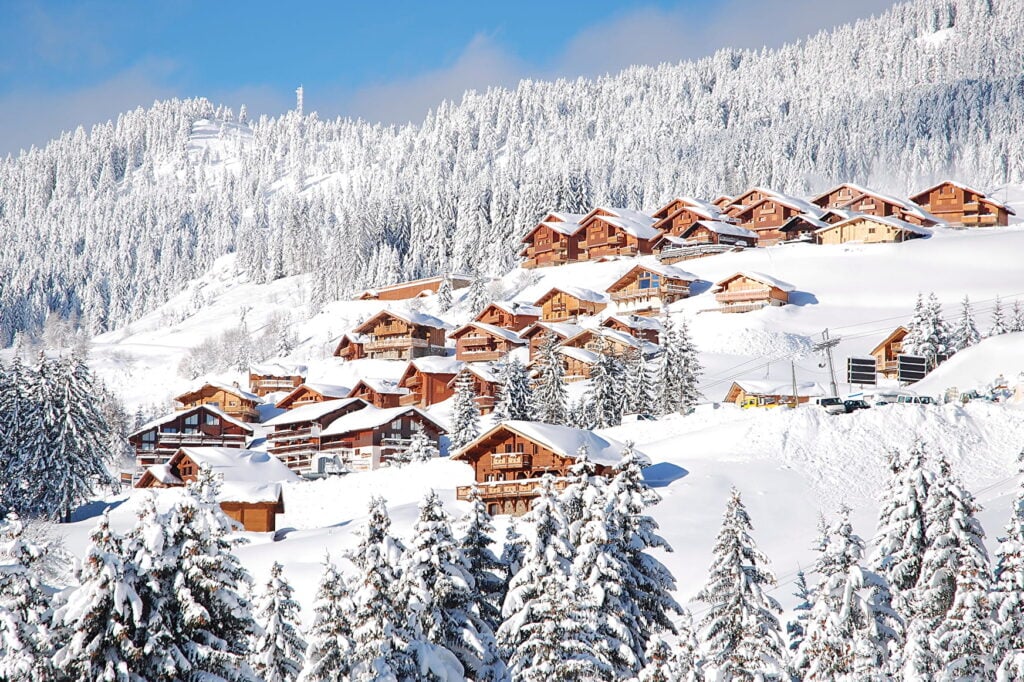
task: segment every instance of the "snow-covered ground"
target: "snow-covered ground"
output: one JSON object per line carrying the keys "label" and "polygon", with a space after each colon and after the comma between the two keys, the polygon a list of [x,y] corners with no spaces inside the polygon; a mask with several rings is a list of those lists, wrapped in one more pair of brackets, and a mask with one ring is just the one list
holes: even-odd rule
{"label": "snow-covered ground", "polygon": [[[708,402],[690,416],[625,425],[608,431],[613,438],[633,441],[653,459],[646,476],[664,498],[654,512],[675,552],[663,558],[679,579],[681,596],[689,600],[705,578],[712,542],[731,485],[742,489],[755,524],[755,537],[774,562],[781,583],[775,594],[787,605],[794,572],[812,561],[810,546],[819,513],[831,514],[841,504],[851,505],[859,534],[871,538],[888,452],[919,440],[932,452],[946,454],[986,508],[982,518],[992,543],[1008,515],[1014,457],[1024,444],[1024,412],[1016,404],[973,403],[963,406],[892,405],[833,417],[816,408],[748,410]],[[981,330],[987,330],[993,300],[1000,295],[1005,306],[1024,296],[1023,227],[966,231],[938,230],[933,238],[895,245],[783,246],[693,260],[679,265],[701,277],[697,295],[674,306],[672,312],[687,315],[706,367],[703,388],[708,400],[719,401],[734,378],[789,380],[792,358],[800,381],[830,382],[823,358],[809,350],[825,328],[842,339],[835,353],[841,392],[858,390],[841,382],[846,357],[864,355],[895,327],[908,319],[918,292],[935,292],[952,319],[964,294],[971,296]],[[315,312],[307,310],[307,282],[300,276],[257,285],[236,271],[233,258],[228,257],[165,306],[124,329],[95,339],[93,364],[130,405],[161,403],[192,383],[176,373],[187,350],[237,325],[244,307],[248,329],[255,333],[275,315],[289,315],[300,344],[288,359],[310,365],[309,380],[352,386],[359,376],[398,377],[403,363],[366,360],[346,365],[329,355],[339,335],[384,306],[376,301],[336,301]],[[471,481],[469,466],[441,459],[431,463],[328,480],[285,484],[285,513],[278,519],[279,539],[252,533],[238,553],[260,580],[273,560],[281,561],[307,606],[324,556],[352,546],[371,494],[387,498],[398,534],[408,534],[419,500],[428,489],[437,489],[455,515],[464,507],[454,500],[455,487]],[[1024,369],[1024,334],[992,339],[948,362],[915,389],[936,396],[953,385],[961,390],[987,386],[1000,374],[1013,384]],[[737,315],[701,311],[714,307],[710,284],[738,270],[758,270],[795,285],[794,305]],[[559,283],[602,290],[636,262],[625,260],[508,273],[491,287],[499,296],[531,301]],[[60,527],[69,549],[81,556],[94,517]],[[121,497],[111,517],[123,529],[132,523],[138,496]],[[455,324],[466,320],[459,305],[443,317]],[[431,297],[421,300],[424,312],[439,314]],[[502,537],[509,518],[501,517],[497,537]],[[191,311],[200,290],[202,305]]]}

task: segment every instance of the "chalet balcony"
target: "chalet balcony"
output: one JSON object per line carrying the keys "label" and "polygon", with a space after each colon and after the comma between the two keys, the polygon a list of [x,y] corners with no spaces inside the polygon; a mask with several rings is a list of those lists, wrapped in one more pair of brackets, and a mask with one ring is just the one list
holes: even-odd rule
{"label": "chalet balcony", "polygon": [[297,440],[308,440],[314,438],[319,438],[321,431],[319,426],[312,426],[295,429],[275,431],[268,434],[267,438],[272,444],[281,443],[283,444]]}
{"label": "chalet balcony", "polygon": [[492,454],[492,466],[496,469],[520,469],[532,467],[532,456],[522,453],[516,453],[498,454]]}
{"label": "chalet balcony", "polygon": [[768,301],[770,297],[770,290],[766,289],[752,289],[736,291],[716,293],[715,298],[720,303],[738,303],[756,301]]}
{"label": "chalet balcony", "polygon": [[490,361],[499,360],[506,354],[499,350],[494,348],[466,348],[464,349],[459,349],[457,353],[457,358],[464,361],[471,362]]}
{"label": "chalet balcony", "polygon": [[883,374],[896,374],[898,370],[898,363],[894,359],[893,361],[881,362],[876,362],[876,372]]}
{"label": "chalet balcony", "polygon": [[428,340],[420,339],[404,336],[402,337],[395,337],[375,338],[365,343],[364,348],[366,352],[375,352],[393,350],[402,350],[410,348],[425,348],[429,346]]}
{"label": "chalet balcony", "polygon": [[637,289],[627,289],[611,293],[611,300],[618,302],[639,299],[658,298],[662,299],[669,298],[687,297],[691,294],[688,286],[672,285],[665,285],[659,288]]}
{"label": "chalet balcony", "polygon": [[[541,483],[540,477],[526,480],[510,481],[478,482],[476,486],[482,499],[506,498],[531,498],[537,495],[537,489]],[[464,501],[468,500],[472,486],[458,486],[456,490],[456,499]],[[554,487],[558,492],[564,490],[569,484],[569,478],[555,478]]]}
{"label": "chalet balcony", "polygon": [[399,399],[399,406],[405,407],[408,406],[418,406],[422,400],[421,394],[417,392],[411,392],[403,395]]}
{"label": "chalet balcony", "polygon": [[292,380],[280,379],[268,379],[266,380],[257,380],[252,387],[255,389],[264,389],[269,391],[288,390],[295,388],[295,384]]}
{"label": "chalet balcony", "polygon": [[157,450],[164,447],[205,446],[243,447],[246,437],[242,434],[226,434],[214,435],[201,432],[191,433],[173,432],[161,432],[157,434],[158,441]]}
{"label": "chalet balcony", "polygon": [[708,242],[693,242],[683,246],[676,246],[663,249],[658,255],[659,260],[663,262],[674,262],[742,249],[743,245],[720,244],[716,244]]}
{"label": "chalet balcony", "polygon": [[277,457],[307,455],[318,451],[318,445],[310,441],[293,441],[279,444],[271,443],[268,447],[268,452]]}
{"label": "chalet balcony", "polygon": [[963,208],[964,211],[978,211],[981,205],[977,202],[967,202],[969,203],[964,203]]}
{"label": "chalet balcony", "polygon": [[994,225],[997,221],[997,216],[990,214],[982,214],[978,215],[964,215],[961,222],[965,225]]}

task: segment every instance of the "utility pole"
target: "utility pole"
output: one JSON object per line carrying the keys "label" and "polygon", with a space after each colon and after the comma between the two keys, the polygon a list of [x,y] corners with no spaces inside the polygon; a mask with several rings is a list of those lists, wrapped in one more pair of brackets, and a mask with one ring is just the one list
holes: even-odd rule
{"label": "utility pole", "polygon": [[795,409],[799,404],[798,390],[795,367],[795,361],[791,359],[792,386],[793,392],[793,408]]}
{"label": "utility pole", "polygon": [[829,336],[829,332],[827,328],[823,332],[823,341],[822,345],[826,353],[830,377],[830,386],[833,396],[838,396],[838,390],[835,372],[833,362],[832,350],[838,343],[840,339],[831,340]]}

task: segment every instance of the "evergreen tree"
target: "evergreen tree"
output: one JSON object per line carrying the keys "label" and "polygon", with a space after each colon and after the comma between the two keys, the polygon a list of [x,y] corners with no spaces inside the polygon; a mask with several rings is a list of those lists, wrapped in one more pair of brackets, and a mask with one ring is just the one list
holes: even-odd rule
{"label": "evergreen tree", "polygon": [[437,292],[437,308],[439,313],[443,313],[451,309],[453,302],[453,294],[450,277],[446,274],[442,279]]}
{"label": "evergreen tree", "polygon": [[1007,333],[1011,330],[1012,321],[1006,319],[1003,309],[1001,299],[997,296],[993,305],[991,326],[987,336],[989,337],[1001,335]]}
{"label": "evergreen tree", "polygon": [[778,614],[782,611],[777,601],[765,593],[765,587],[775,584],[774,576],[766,569],[767,559],[757,548],[750,534],[752,523],[736,488],[732,492],[714,548],[714,556],[707,584],[696,597],[710,606],[701,624],[704,634],[704,648],[708,655],[708,662],[718,670],[718,680],[751,680],[781,676],[784,647],[779,626]]}
{"label": "evergreen tree", "polygon": [[38,567],[44,556],[45,549],[24,537],[24,525],[13,512],[0,522],[0,680],[51,680],[55,674],[51,661],[52,649],[60,644],[50,625],[51,615],[50,600],[40,579]]}
{"label": "evergreen tree", "polygon": [[646,664],[637,676],[637,682],[703,682],[705,678],[696,639],[689,624],[690,618],[687,612],[680,630],[679,643],[674,647],[670,643],[665,632],[656,632],[651,637],[645,655]]}
{"label": "evergreen tree", "polygon": [[941,358],[949,354],[952,344],[949,333],[941,316],[941,307],[934,293],[931,293],[926,303],[923,297],[919,293],[912,319],[908,326],[908,332],[903,342],[903,353],[925,357],[929,367],[934,368]]}
{"label": "evergreen tree", "polygon": [[976,326],[968,297],[965,294],[962,304],[962,309],[961,316],[953,332],[951,341],[952,349],[957,352],[974,345],[979,341],[981,337]]}
{"label": "evergreen tree", "polygon": [[1024,450],[1018,456],[1018,491],[1013,504],[1010,520],[1005,529],[1005,534],[995,552],[996,558],[992,591],[990,596],[993,610],[994,663],[998,666],[999,680],[1024,679]]}
{"label": "evergreen tree", "polygon": [[145,593],[144,576],[139,574],[137,565],[124,559],[121,539],[111,531],[108,517],[105,512],[93,533],[80,578],[80,587],[72,593],[67,603],[55,613],[54,620],[68,628],[73,636],[54,656],[54,666],[77,679],[140,682],[146,679],[141,673],[144,650],[142,599]]}
{"label": "evergreen tree", "polygon": [[587,397],[588,428],[605,428],[621,424],[624,409],[625,387],[625,374],[620,361],[610,353],[606,342],[602,340],[598,355],[598,359],[591,369],[590,386]]}
{"label": "evergreen tree", "polygon": [[450,431],[450,450],[454,452],[474,440],[480,433],[480,411],[477,405],[472,376],[468,370],[462,370],[456,379],[455,392],[452,411],[452,427]]}
{"label": "evergreen tree", "polygon": [[516,358],[507,358],[502,364],[501,374],[502,383],[498,399],[493,413],[495,422],[514,420],[530,421],[533,417],[532,395],[527,368]]}
{"label": "evergreen tree", "polygon": [[470,284],[465,299],[466,307],[469,314],[474,317],[480,314],[489,302],[486,288],[488,279],[479,273],[475,273]]}
{"label": "evergreen tree", "polygon": [[790,653],[789,676],[793,681],[802,679],[807,667],[806,663],[799,654],[801,648],[807,633],[808,622],[811,614],[813,594],[807,583],[805,572],[799,569],[796,580],[796,591],[793,595],[799,600],[794,609],[794,618],[787,622],[786,631]]}
{"label": "evergreen tree", "polygon": [[506,567],[492,551],[494,527],[491,517],[480,497],[478,487],[472,486],[468,500],[471,509],[459,521],[459,548],[465,558],[469,572],[475,585],[474,596],[476,610],[493,633],[501,624],[501,606],[504,598],[506,579]]}
{"label": "evergreen tree", "polygon": [[303,682],[346,682],[349,678],[351,657],[354,649],[352,616],[353,610],[353,601],[344,577],[327,557],[314,603],[314,620],[308,634],[308,648],[306,654],[306,667],[303,673]]}
{"label": "evergreen tree", "polygon": [[655,377],[639,350],[634,349],[626,354],[623,365],[624,375],[624,411],[629,414],[652,415],[656,413],[657,397],[655,393],[656,381]]}
{"label": "evergreen tree", "polygon": [[559,341],[556,335],[547,332],[542,340],[537,359],[537,370],[538,374],[533,391],[533,414],[537,421],[553,424],[566,424],[568,416],[568,396],[564,379],[564,367],[558,349]]}
{"label": "evergreen tree", "polygon": [[262,682],[295,682],[302,670],[306,643],[299,632],[299,605],[293,598],[293,589],[282,573],[282,566],[276,561],[272,564],[270,575],[256,608],[257,622],[260,630],[251,655],[252,668]]}
{"label": "evergreen tree", "polygon": [[[505,586],[505,593],[507,596],[507,586],[513,576],[521,569],[527,546],[527,541],[518,531],[516,523],[512,521],[506,527],[506,532],[501,554],[500,561],[505,568],[509,578]],[[500,603],[504,604],[504,597]]]}
{"label": "evergreen tree", "polygon": [[1024,332],[1024,308],[1019,300],[1015,300],[1012,309],[1012,313],[1009,325],[1009,331],[1014,332]]}
{"label": "evergreen tree", "polygon": [[661,345],[663,351],[658,382],[659,391],[658,395],[659,413],[663,415],[674,413],[689,413],[696,405],[700,395],[697,387],[697,383],[702,370],[685,320],[677,327],[670,316],[666,313],[662,320]]}

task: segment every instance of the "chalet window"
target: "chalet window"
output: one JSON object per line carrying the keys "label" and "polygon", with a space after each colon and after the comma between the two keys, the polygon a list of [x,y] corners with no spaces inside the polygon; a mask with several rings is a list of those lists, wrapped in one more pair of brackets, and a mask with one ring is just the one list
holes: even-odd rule
{"label": "chalet window", "polygon": [[210,402],[206,404],[208,404],[214,407],[220,407],[220,403],[218,402]]}
{"label": "chalet window", "polygon": [[155,429],[142,434],[142,450],[147,451],[155,450],[156,433]]}
{"label": "chalet window", "polygon": [[867,231],[869,235],[870,234],[874,234],[876,232],[876,228],[872,227],[869,227]]}
{"label": "chalet window", "polygon": [[237,406],[239,402],[235,401],[229,401],[229,406]]}
{"label": "chalet window", "polygon": [[207,414],[205,420],[206,425],[213,426],[218,425],[219,421],[217,416],[212,414]]}
{"label": "chalet window", "polygon": [[390,428],[396,430],[400,430],[402,427],[402,423],[403,423],[401,419],[396,419],[398,420],[395,420],[391,423]]}

